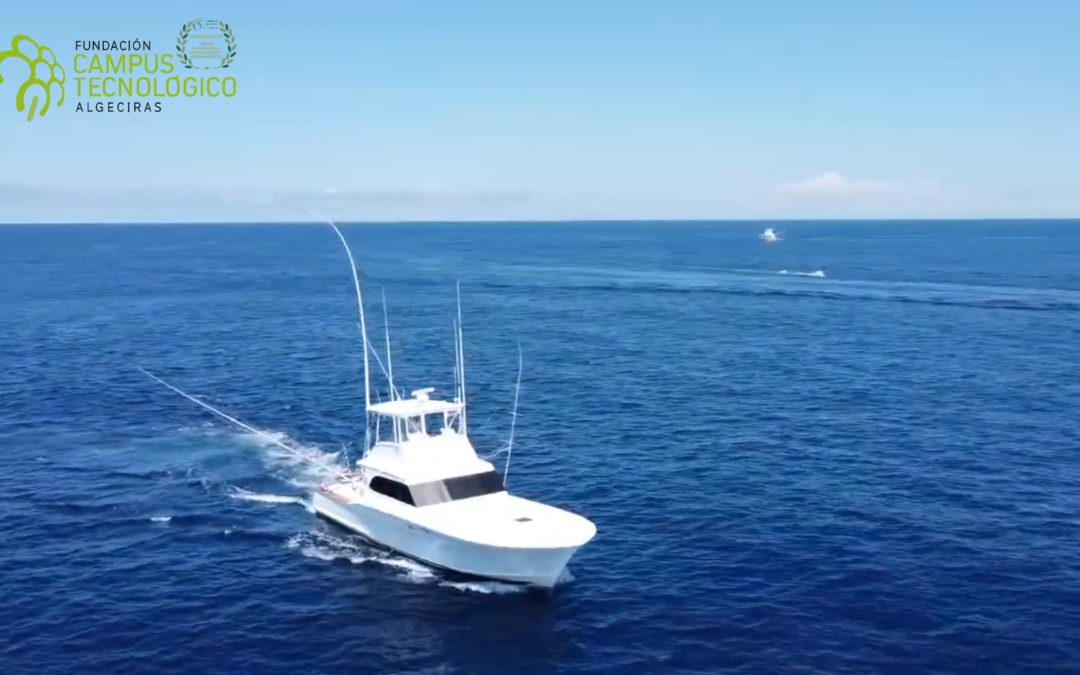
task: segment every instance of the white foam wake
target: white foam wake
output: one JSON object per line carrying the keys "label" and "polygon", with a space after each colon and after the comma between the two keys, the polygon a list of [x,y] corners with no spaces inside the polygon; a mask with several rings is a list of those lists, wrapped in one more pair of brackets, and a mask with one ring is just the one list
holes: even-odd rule
{"label": "white foam wake", "polygon": [[[297,487],[308,489],[337,476],[344,468],[340,452],[328,452],[312,444],[307,444],[296,441],[283,432],[259,430],[266,437],[250,433],[239,433],[240,438],[259,447],[264,465],[273,473],[284,480]],[[275,441],[293,448],[294,453],[281,448]]]}
{"label": "white foam wake", "polygon": [[521,585],[495,581],[468,581],[460,582],[440,581],[439,586],[453,589],[465,592],[470,592],[484,594],[510,594],[521,593],[528,589]]}
{"label": "white foam wake", "polygon": [[400,573],[400,579],[413,583],[435,583],[439,586],[465,592],[488,594],[503,594],[524,592],[525,587],[503,582],[478,580],[452,581],[445,579],[434,569],[409,558],[322,532],[304,532],[292,536],[286,543],[287,548],[298,551],[303,556],[325,561],[344,560],[357,565],[371,563],[390,568]]}
{"label": "white foam wake", "polygon": [[240,488],[234,488],[234,490],[230,495],[231,498],[240,500],[258,502],[272,504],[296,504],[307,507],[308,502],[302,498],[297,496],[283,495],[251,492]]}
{"label": "white foam wake", "polygon": [[820,269],[809,272],[795,271],[791,271],[784,269],[777,271],[777,274],[818,278],[825,278],[826,274],[824,270]]}
{"label": "white foam wake", "polygon": [[376,563],[404,572],[404,578],[414,581],[421,581],[434,578],[435,572],[430,568],[412,560],[383,551],[359,542],[350,541],[339,537],[321,532],[305,532],[294,535],[286,543],[287,548],[296,550],[304,556],[326,561],[345,560],[354,564]]}
{"label": "white foam wake", "polygon": [[172,516],[164,515],[166,516],[153,516],[148,519],[152,522],[159,523],[166,523],[171,522]]}

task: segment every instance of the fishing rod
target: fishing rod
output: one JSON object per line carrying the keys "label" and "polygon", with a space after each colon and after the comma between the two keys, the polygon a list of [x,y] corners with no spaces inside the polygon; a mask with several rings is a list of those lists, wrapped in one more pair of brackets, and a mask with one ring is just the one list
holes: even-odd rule
{"label": "fishing rod", "polygon": [[317,460],[284,443],[270,434],[245,423],[235,418],[194,396],[183,391],[140,366],[135,366],[139,371],[160,384],[212,413],[253,434],[278,446],[305,461],[334,472],[339,477],[347,479],[348,475],[337,466],[332,466]]}

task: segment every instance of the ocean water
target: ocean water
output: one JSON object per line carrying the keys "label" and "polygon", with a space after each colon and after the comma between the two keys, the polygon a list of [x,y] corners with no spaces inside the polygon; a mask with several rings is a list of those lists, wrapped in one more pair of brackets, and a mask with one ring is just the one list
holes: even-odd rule
{"label": "ocean water", "polygon": [[16,226],[0,228],[0,666],[4,673],[75,672],[446,673],[1077,672],[1080,659],[1080,222],[830,223],[785,224],[786,240],[765,246],[756,223],[656,223],[346,226],[377,326],[385,287],[398,384],[449,388],[455,280],[462,282],[473,438],[482,451],[495,451],[507,439],[519,342],[525,363],[510,489],[582,513],[598,523],[599,536],[572,561],[567,579],[551,594],[450,576],[369,546],[309,512],[305,498],[320,472],[251,434],[232,429],[137,372],[138,364],[325,461],[348,462],[361,447],[361,359],[348,266],[333,232],[322,226]]}

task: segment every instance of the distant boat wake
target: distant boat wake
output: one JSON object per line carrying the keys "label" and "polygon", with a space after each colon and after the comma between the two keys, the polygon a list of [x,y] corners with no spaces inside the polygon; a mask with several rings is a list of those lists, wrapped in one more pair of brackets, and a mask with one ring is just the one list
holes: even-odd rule
{"label": "distant boat wake", "polygon": [[[505,281],[484,283],[490,289],[515,288],[526,284],[531,288],[605,292],[701,293],[798,298],[809,297],[839,301],[884,302],[961,306],[999,310],[1004,309],[1059,312],[1080,312],[1080,290],[1060,288],[1020,286],[997,286],[973,284],[870,279],[829,278],[828,283],[810,282],[825,277],[825,270],[798,273],[791,271],[736,268],[712,270],[629,270],[590,266],[573,266],[511,265],[508,269],[522,271],[521,277],[515,279],[511,273]],[[792,276],[807,276],[807,282],[797,283]]]}

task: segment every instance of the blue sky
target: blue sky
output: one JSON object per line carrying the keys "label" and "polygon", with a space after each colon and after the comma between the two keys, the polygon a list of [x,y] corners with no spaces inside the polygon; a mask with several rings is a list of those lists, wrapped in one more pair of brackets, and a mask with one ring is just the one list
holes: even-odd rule
{"label": "blue sky", "polygon": [[1080,217],[1080,3],[1058,1],[754,2],[450,2],[390,1],[312,2],[282,3],[21,2],[6,6],[0,19],[0,41],[22,32],[53,48],[69,72],[76,39],[150,39],[155,51],[171,51],[181,24],[197,16],[227,20],[236,31],[238,96],[230,100],[170,101],[160,114],[77,114],[72,86],[64,106],[31,123],[15,111],[13,77],[0,86],[0,222],[303,220],[309,207],[349,220],[644,218]]}

